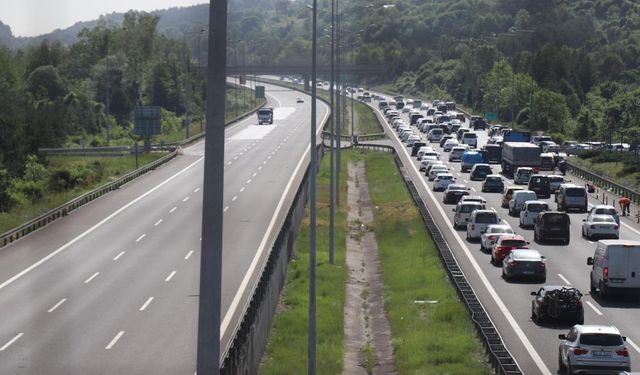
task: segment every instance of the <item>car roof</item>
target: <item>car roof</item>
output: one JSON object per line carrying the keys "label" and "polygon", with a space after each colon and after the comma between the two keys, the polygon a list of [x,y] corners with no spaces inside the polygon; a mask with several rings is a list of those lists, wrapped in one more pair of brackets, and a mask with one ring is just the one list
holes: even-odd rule
{"label": "car roof", "polygon": [[555,290],[559,290],[563,288],[568,289],[573,289],[573,287],[572,286],[562,285],[545,285],[541,288],[547,291]]}
{"label": "car roof", "polygon": [[515,191],[514,194],[515,195],[533,194],[537,194],[534,191],[530,190],[518,190],[520,191]]}
{"label": "car roof", "polygon": [[524,203],[525,205],[534,204],[543,204],[547,205],[549,204],[545,201],[541,200],[532,200],[528,201],[525,201]]}
{"label": "car roof", "polygon": [[457,189],[459,190],[463,189],[465,190],[467,189],[466,185],[460,184],[450,184],[449,186],[448,184],[448,189],[451,190]]}
{"label": "car roof", "polygon": [[486,163],[478,163],[474,164],[474,167],[482,166],[483,167],[490,167],[490,165]]}
{"label": "car roof", "polygon": [[492,224],[486,227],[488,231],[491,228],[498,228],[496,227],[503,228],[507,228],[512,229],[510,225],[508,224]]}
{"label": "car roof", "polygon": [[522,235],[516,234],[506,234],[502,236],[501,236],[498,241],[509,240],[519,240],[527,242],[526,241],[526,240]]}
{"label": "car roof", "polygon": [[[511,251],[513,258],[517,259],[528,258],[530,259],[534,257],[541,257],[541,255],[538,250],[530,249],[515,249]],[[501,236],[500,239],[501,240],[506,236]]]}
{"label": "car roof", "polygon": [[453,177],[453,174],[451,173],[438,173],[437,177],[438,175],[438,177],[443,176],[449,176]]}
{"label": "car roof", "polygon": [[581,333],[594,333],[609,334],[613,334],[620,335],[620,333],[618,329],[614,326],[596,325],[577,325],[577,327],[575,326]]}
{"label": "car roof", "polygon": [[464,200],[466,201],[462,201],[458,202],[458,205],[483,205],[483,203],[476,201],[472,201]]}
{"label": "car roof", "polygon": [[614,209],[615,211],[615,207],[614,207],[610,205],[594,205],[592,208],[593,210],[598,209]]}

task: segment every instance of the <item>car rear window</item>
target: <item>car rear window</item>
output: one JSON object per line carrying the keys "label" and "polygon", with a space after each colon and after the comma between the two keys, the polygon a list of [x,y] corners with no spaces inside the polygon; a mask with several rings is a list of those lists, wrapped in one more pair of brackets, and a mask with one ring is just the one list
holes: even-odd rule
{"label": "car rear window", "polygon": [[621,335],[605,334],[582,334],[580,337],[580,343],[585,345],[602,346],[618,346],[623,345],[623,341]]}
{"label": "car rear window", "polygon": [[484,172],[488,172],[492,170],[491,169],[490,166],[477,166],[476,169],[476,171]]}
{"label": "car rear window", "polygon": [[562,214],[552,214],[550,215],[546,215],[545,214],[544,219],[548,224],[553,225],[560,225],[565,223],[568,219],[569,218]]}
{"label": "car rear window", "polygon": [[461,212],[466,213],[472,212],[477,209],[481,209],[483,207],[480,205],[462,205],[461,208]]}
{"label": "car rear window", "polygon": [[537,184],[545,184],[548,182],[548,178],[547,177],[543,177],[537,176],[536,177],[532,177],[530,183]]}
{"label": "car rear window", "polygon": [[564,178],[562,177],[548,177],[550,184],[551,182],[556,183],[560,182],[560,183],[564,182]]}
{"label": "car rear window", "polygon": [[597,209],[595,213],[595,214],[602,215],[613,215],[613,216],[617,215],[617,213],[615,209]]}
{"label": "car rear window", "polygon": [[475,219],[476,223],[496,223],[497,221],[497,217],[495,213],[479,213],[481,214],[477,214]]}
{"label": "car rear window", "polygon": [[581,197],[585,196],[586,192],[584,188],[576,187],[574,188],[567,188],[566,191],[566,195],[569,197]]}
{"label": "car rear window", "polygon": [[615,221],[615,219],[613,217],[609,216],[595,216],[593,220],[595,222],[601,222],[605,223],[607,222],[614,223]]}
{"label": "car rear window", "polygon": [[538,212],[549,209],[547,208],[549,207],[545,204],[529,204],[527,207],[528,211],[534,212]]}
{"label": "car rear window", "polygon": [[452,179],[452,176],[448,175],[438,175],[438,178],[441,180],[448,180]]}
{"label": "car rear window", "polygon": [[512,233],[512,231],[507,229],[508,228],[490,228],[492,229],[488,232],[491,233]]}
{"label": "car rear window", "polygon": [[527,245],[526,242],[527,241],[519,240],[504,240],[501,242],[502,246],[519,247],[523,247]]}
{"label": "car rear window", "polygon": [[477,138],[477,135],[474,133],[465,132],[463,135],[463,138]]}

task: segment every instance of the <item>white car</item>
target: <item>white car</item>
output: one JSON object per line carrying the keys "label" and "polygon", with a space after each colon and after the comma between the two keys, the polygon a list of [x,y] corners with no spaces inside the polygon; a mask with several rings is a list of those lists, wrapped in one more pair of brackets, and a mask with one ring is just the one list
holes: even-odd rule
{"label": "white car", "polygon": [[446,141],[445,142],[443,146],[443,151],[448,152],[449,152],[453,149],[452,148],[459,145],[459,142],[455,139],[450,139]]}
{"label": "white car", "polygon": [[460,201],[453,210],[455,212],[454,217],[454,224],[453,222],[454,229],[462,228],[466,228],[467,222],[471,216],[472,212],[478,209],[484,209],[486,208],[484,204],[474,201],[468,202]]}
{"label": "white car", "polygon": [[419,160],[423,157],[426,152],[430,152],[435,151],[432,147],[428,146],[422,146],[418,151],[417,155],[417,159]]}
{"label": "white car", "polygon": [[411,136],[407,137],[406,143],[408,147],[412,147],[414,143],[418,142],[422,141],[421,140],[420,136],[416,135],[409,135]]}
{"label": "white car", "polygon": [[583,219],[582,230],[582,235],[588,239],[602,238],[619,239],[619,226],[616,222],[614,217],[610,215],[588,215],[587,219]]}
{"label": "white car", "polygon": [[494,210],[475,210],[471,215],[467,224],[467,240],[471,240],[480,239],[482,234],[486,229],[489,225],[500,224],[501,220],[498,215]]}
{"label": "white car", "polygon": [[600,372],[599,370],[609,373],[619,373],[631,371],[630,349],[625,343],[626,338],[622,336],[618,329],[613,326],[591,325],[574,325],[566,335],[561,333],[558,337],[563,341],[559,344],[558,360],[560,373],[574,374],[578,371]]}
{"label": "white car", "polygon": [[515,233],[509,224],[494,224],[488,226],[485,232],[481,234],[481,251],[486,252],[490,251],[501,235],[515,234]]}
{"label": "white car", "polygon": [[519,219],[519,225],[522,227],[531,227],[535,225],[535,220],[540,212],[550,210],[549,205],[544,201],[535,200],[531,201],[525,201],[523,208],[520,212]]}
{"label": "white car", "polygon": [[[430,160],[425,169],[425,176],[429,176],[429,174],[432,168],[437,165],[443,166],[444,164],[445,163],[439,160]],[[437,175],[437,173],[436,173],[433,178],[434,180]],[[449,172],[448,168],[444,173]]]}
{"label": "white car", "polygon": [[421,160],[419,170],[421,171],[425,171],[430,161],[436,161],[438,160],[437,157],[433,156],[423,156]]}
{"label": "white car", "polygon": [[405,130],[401,133],[400,137],[403,142],[410,136],[414,134],[413,131],[413,130],[408,129],[410,130]]}
{"label": "white car", "polygon": [[454,146],[451,150],[449,156],[449,160],[450,162],[457,161],[461,161],[462,155],[469,149],[467,145],[461,145],[459,146]]}
{"label": "white car", "polygon": [[509,210],[509,214],[512,216],[517,216],[520,212],[524,206],[525,202],[530,201],[534,201],[538,199],[536,193],[530,190],[517,190],[519,191],[514,191],[511,199],[508,206]]}
{"label": "white car", "polygon": [[436,164],[438,165],[433,165],[429,170],[428,175],[428,179],[429,181],[433,181],[439,173],[445,173],[449,172],[449,168],[446,165],[442,164]]}
{"label": "white car", "polygon": [[444,191],[447,187],[449,185],[454,183],[456,179],[455,178],[452,173],[439,173],[433,181],[433,191]]}
{"label": "white car", "polygon": [[528,184],[530,176],[534,174],[533,169],[529,167],[519,167],[516,171],[515,175],[514,176],[514,183],[517,184]]}
{"label": "white car", "polygon": [[402,108],[401,112],[404,113],[409,113],[411,109],[407,106],[406,106]]}
{"label": "white car", "polygon": [[429,151],[425,152],[423,156],[433,156],[440,160],[440,153],[434,150]]}
{"label": "white car", "polygon": [[618,213],[614,206],[606,205],[596,205],[591,208],[591,209],[587,218],[587,221],[589,221],[589,216],[594,215],[609,215],[613,216],[617,224],[620,225],[620,218]]}

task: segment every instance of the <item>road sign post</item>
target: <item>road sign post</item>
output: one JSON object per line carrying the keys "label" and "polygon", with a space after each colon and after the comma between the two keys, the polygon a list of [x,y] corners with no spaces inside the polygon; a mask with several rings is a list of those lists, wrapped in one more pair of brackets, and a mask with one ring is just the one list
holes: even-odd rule
{"label": "road sign post", "polygon": [[144,152],[151,152],[151,138],[152,136],[161,134],[161,110],[159,106],[139,106],[134,109],[135,118],[134,125],[134,133],[143,137],[144,141]]}

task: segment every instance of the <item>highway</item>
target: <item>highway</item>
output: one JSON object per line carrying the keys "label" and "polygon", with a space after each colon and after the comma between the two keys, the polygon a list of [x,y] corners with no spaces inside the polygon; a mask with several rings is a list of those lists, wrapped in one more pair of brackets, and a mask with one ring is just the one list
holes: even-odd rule
{"label": "highway", "polygon": [[[62,375],[77,374],[191,374],[195,373],[198,291],[202,206],[203,146],[201,142],[184,149],[184,154],[116,191],[82,207],[68,216],[0,250],[0,374]],[[272,243],[308,164],[309,150],[310,97],[296,92],[266,85],[269,106],[275,107],[274,124],[258,126],[255,115],[226,128],[225,153],[224,234],[222,302],[222,345],[229,341]],[[320,126],[328,114],[328,107],[319,101],[317,122]],[[297,104],[296,97],[305,97],[305,103]]]}
{"label": "highway", "polygon": [[[415,157],[410,157],[411,150],[401,143],[394,130],[385,123],[385,130],[391,139],[419,192],[434,217],[467,277],[498,329],[506,344],[525,374],[555,374],[558,370],[558,334],[567,332],[571,325],[537,325],[531,319],[531,292],[540,289],[541,283],[522,281],[507,282],[501,278],[501,268],[490,264],[490,255],[480,251],[480,242],[468,242],[464,230],[454,230],[452,225],[454,205],[442,204],[442,192],[432,192],[432,184],[418,169],[418,163]],[[534,242],[532,229],[519,228],[518,218],[509,216],[507,210],[500,207],[502,193],[480,193],[481,181],[469,181],[469,173],[460,173],[460,162],[448,163],[448,155],[434,142],[433,146],[441,153],[441,157],[452,171],[457,179],[456,183],[463,183],[472,189],[471,194],[483,196],[487,201],[487,206],[495,209],[503,221],[508,222],[517,233],[523,235],[530,243],[529,247],[539,250],[547,259],[547,285],[570,285],[579,289],[584,295],[582,299],[585,312],[585,324],[615,325],[627,338],[627,346],[631,356],[632,370],[640,370],[640,327],[637,323],[640,310],[640,299],[624,297],[604,301],[589,294],[589,276],[590,266],[586,266],[586,259],[594,253],[595,243],[581,237],[581,226],[585,213],[570,213],[571,223],[571,239],[569,245],[544,245]],[[620,231],[620,239],[640,240],[640,226],[626,218],[622,218],[623,224]],[[486,131],[478,130],[480,148],[488,139]],[[569,174],[566,178],[580,184],[585,184]],[[548,201],[551,209],[557,208],[552,197]],[[375,101],[370,106],[382,116]],[[491,167],[496,174],[502,169],[496,164]],[[505,185],[512,186],[513,180],[505,180]],[[599,204],[596,200],[590,197],[590,204]]]}

